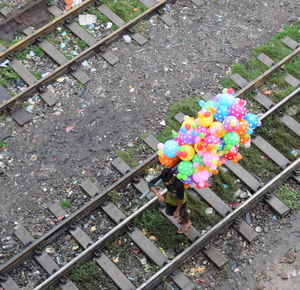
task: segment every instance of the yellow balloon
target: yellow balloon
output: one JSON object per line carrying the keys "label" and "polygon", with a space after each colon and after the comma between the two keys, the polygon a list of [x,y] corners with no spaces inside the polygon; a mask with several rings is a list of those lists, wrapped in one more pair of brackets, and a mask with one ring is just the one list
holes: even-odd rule
{"label": "yellow balloon", "polygon": [[185,161],[189,161],[193,158],[195,154],[195,150],[194,150],[193,146],[189,145],[183,145],[181,146],[180,147],[180,151],[179,149],[178,155],[180,158],[181,159]]}
{"label": "yellow balloon", "polygon": [[220,138],[222,138],[225,134],[226,133],[223,125],[222,122],[221,122],[216,121],[211,124],[210,129],[211,134],[216,136]]}

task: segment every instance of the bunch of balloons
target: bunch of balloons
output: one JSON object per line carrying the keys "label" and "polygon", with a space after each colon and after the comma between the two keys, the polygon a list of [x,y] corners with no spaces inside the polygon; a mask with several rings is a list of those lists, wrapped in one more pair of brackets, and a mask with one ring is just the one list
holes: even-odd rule
{"label": "bunch of balloons", "polygon": [[186,187],[196,187],[198,188],[209,187],[208,181],[209,177],[219,172],[217,168],[222,165],[228,160],[235,163],[243,158],[238,149],[241,144],[248,148],[251,146],[251,135],[256,127],[261,126],[261,123],[257,115],[247,112],[245,99],[235,98],[235,91],[230,87],[229,89],[223,89],[222,93],[215,96],[213,100],[206,102],[200,99],[199,104],[201,108],[196,117],[185,116],[179,132],[173,131],[173,139],[163,143],[158,143],[158,152],[160,163],[171,168],[177,165],[177,176]]}

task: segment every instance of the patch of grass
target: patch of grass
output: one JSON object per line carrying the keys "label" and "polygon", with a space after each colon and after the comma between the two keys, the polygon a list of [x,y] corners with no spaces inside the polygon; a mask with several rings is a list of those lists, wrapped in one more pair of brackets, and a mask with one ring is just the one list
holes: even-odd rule
{"label": "patch of grass", "polygon": [[137,148],[133,147],[130,148],[129,147],[126,151],[120,150],[116,150],[115,154],[119,157],[126,163],[131,167],[135,167],[139,164],[138,163],[135,157],[137,152]]}
{"label": "patch of grass", "polygon": [[101,2],[105,4],[119,16],[125,21],[127,22],[135,18],[142,13],[147,10],[147,6],[146,8],[142,3],[137,0],[113,0],[115,1],[107,0],[102,0]]}
{"label": "patch of grass", "polygon": [[275,191],[275,195],[290,208],[293,209],[300,209],[300,204],[299,200],[300,196],[300,191],[291,188],[287,185],[281,185],[283,186],[279,186]]}
{"label": "patch of grass", "polygon": [[88,178],[92,183],[96,183],[96,179],[94,177],[90,177]]}
{"label": "patch of grass", "polygon": [[13,82],[19,79],[19,75],[12,70],[13,69],[9,67],[5,67],[0,69],[0,84],[5,87],[9,87],[10,82]]}
{"label": "patch of grass", "polygon": [[280,117],[272,115],[268,117],[268,122],[263,124],[262,126],[256,129],[258,134],[268,141],[268,142],[286,157],[290,160],[294,160],[298,157],[290,153],[295,148],[300,148],[300,140],[298,136],[287,127],[280,121]]}
{"label": "patch of grass", "polygon": [[228,276],[230,268],[228,264],[224,265],[221,269],[220,268],[219,275],[221,279],[226,279]]}
{"label": "patch of grass", "polygon": [[38,80],[42,78],[42,74],[40,72],[36,71],[31,71],[32,75]]}
{"label": "patch of grass", "polygon": [[155,241],[158,246],[163,248],[164,250],[168,249],[172,249],[177,253],[183,250],[189,243],[188,239],[183,235],[177,234],[177,228],[167,220],[167,218],[162,215],[158,209],[149,209],[137,220],[134,223],[138,228],[146,230],[147,236],[154,235],[158,239]]}
{"label": "patch of grass", "polygon": [[126,236],[122,235],[124,236],[119,237],[113,242],[106,246],[111,256],[119,256],[123,258],[127,257],[132,254],[131,253],[130,249],[131,249],[132,240],[127,236]]}
{"label": "patch of grass", "polygon": [[239,89],[239,86],[232,80],[228,77],[224,77],[221,81],[222,86],[225,88],[232,88],[236,91],[240,90]]}
{"label": "patch of grass", "polygon": [[9,47],[17,43],[19,41],[15,39],[9,42],[5,42],[7,41],[0,40],[0,44],[4,46]]}
{"label": "patch of grass", "polygon": [[123,194],[122,194],[119,192],[115,190],[113,190],[109,192],[108,195],[111,199],[111,200],[114,204],[118,203],[119,200],[123,198]]}
{"label": "patch of grass", "polygon": [[4,123],[6,120],[6,116],[4,115],[0,115],[0,123]]}
{"label": "patch of grass", "polygon": [[82,265],[77,267],[72,271],[70,275],[70,279],[75,282],[79,289],[85,290],[96,289],[100,289],[105,287],[107,289],[118,289],[113,283],[110,278],[106,275],[104,273],[100,268],[101,267],[97,266],[95,262],[90,261]]}
{"label": "patch of grass", "polygon": [[243,159],[238,163],[247,170],[253,175],[257,175],[261,178],[263,182],[267,182],[281,171],[281,168],[276,164],[268,157],[254,145],[252,145],[251,148],[246,148],[242,146],[240,146],[239,151],[242,155]]}
{"label": "patch of grass", "polygon": [[221,167],[219,168],[219,172],[218,174],[213,176],[213,182],[210,188],[219,196],[226,202],[230,202],[234,201],[234,193],[238,190],[237,186],[234,181],[236,180],[235,176],[233,176],[228,170],[227,172]]}
{"label": "patch of grass", "polygon": [[39,46],[35,45],[31,45],[31,46],[16,52],[15,55],[15,57],[19,60],[26,60],[29,54],[31,50],[35,55],[40,57],[44,55],[45,55],[45,53]]}
{"label": "patch of grass", "polygon": [[0,140],[0,150],[4,148],[4,147],[8,145],[4,142],[5,141]]}
{"label": "patch of grass", "polygon": [[197,229],[206,229],[207,226],[216,224],[220,219],[220,217],[216,214],[206,214],[205,211],[210,206],[205,202],[198,197],[197,194],[190,191],[188,191],[188,208],[191,210],[190,217],[193,224]]}
{"label": "patch of grass", "polygon": [[66,209],[70,208],[72,203],[70,202],[72,201],[65,199],[67,200],[63,200],[59,202],[60,206],[65,209]]}
{"label": "patch of grass", "polygon": [[165,119],[167,126],[157,137],[157,139],[161,142],[165,142],[170,139],[172,138],[172,130],[178,131],[180,127],[180,123],[173,119],[178,112],[181,112],[187,115],[196,117],[199,110],[200,110],[200,106],[198,104],[200,97],[197,96],[192,98],[187,98],[179,100],[177,103],[171,105],[168,113]]}

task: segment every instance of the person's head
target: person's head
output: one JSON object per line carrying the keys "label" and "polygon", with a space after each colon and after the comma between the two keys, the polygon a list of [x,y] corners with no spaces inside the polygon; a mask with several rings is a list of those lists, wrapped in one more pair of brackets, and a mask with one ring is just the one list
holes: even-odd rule
{"label": "person's head", "polygon": [[165,168],[161,173],[161,178],[163,182],[167,185],[172,184],[174,182],[175,178],[174,174],[173,176],[173,171],[169,168]]}

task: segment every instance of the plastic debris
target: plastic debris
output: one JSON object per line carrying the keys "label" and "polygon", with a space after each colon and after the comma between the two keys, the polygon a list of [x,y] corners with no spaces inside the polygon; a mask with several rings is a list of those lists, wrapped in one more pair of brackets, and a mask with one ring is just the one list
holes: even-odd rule
{"label": "plastic debris", "polygon": [[294,149],[289,152],[294,156],[297,156],[298,155],[298,151]]}
{"label": "plastic debris", "polygon": [[208,214],[213,214],[214,212],[213,208],[209,207],[207,209],[206,207],[205,213]]}
{"label": "plastic debris", "polygon": [[146,229],[142,229],[143,234],[146,235],[148,234],[146,233],[148,233]]}
{"label": "plastic debris", "polygon": [[67,35],[66,31],[63,31],[61,34],[62,36],[66,36]]}
{"label": "plastic debris", "polygon": [[223,186],[225,189],[228,188],[228,185],[223,183]]}
{"label": "plastic debris", "polygon": [[106,25],[106,29],[110,29],[111,28],[113,24],[110,22],[109,21]]}
{"label": "plastic debris", "polygon": [[131,42],[131,37],[128,35],[123,35],[123,40],[124,38],[125,43],[130,44]]}
{"label": "plastic debris", "polygon": [[149,238],[151,240],[157,240],[157,239],[154,235],[150,235]]}
{"label": "plastic debris", "polygon": [[49,247],[44,250],[48,253],[49,253],[53,254],[55,251],[55,249],[51,247]]}
{"label": "plastic debris", "polygon": [[80,248],[79,247],[78,245],[74,246],[72,248],[73,252],[74,251]]}
{"label": "plastic debris", "polygon": [[264,95],[269,96],[273,95],[273,92],[268,90],[264,91],[264,93],[263,91]]}
{"label": "plastic debris", "polygon": [[96,226],[94,226],[90,228],[90,232],[91,231],[93,232],[97,230]]}
{"label": "plastic debris", "polygon": [[7,64],[10,62],[7,58],[4,62],[0,63],[0,67],[7,67]]}
{"label": "plastic debris", "polygon": [[31,57],[35,56],[35,55],[34,51],[30,51],[29,54]]}
{"label": "plastic debris", "polygon": [[256,232],[260,233],[262,231],[261,227],[256,227],[255,230]]}
{"label": "plastic debris", "polygon": [[118,263],[119,261],[119,257],[113,257],[112,259],[114,263]]}
{"label": "plastic debris", "polygon": [[75,126],[69,126],[66,128],[66,132],[69,132],[75,128]]}
{"label": "plastic debris", "polygon": [[166,126],[165,120],[161,120],[159,123],[160,125],[165,126]]}
{"label": "plastic debris", "polygon": [[86,14],[83,14],[79,15],[79,24],[82,25],[90,25],[96,22],[97,20],[97,19],[96,15]]}
{"label": "plastic debris", "polygon": [[72,7],[74,7],[81,4],[82,2],[82,0],[73,0]]}

